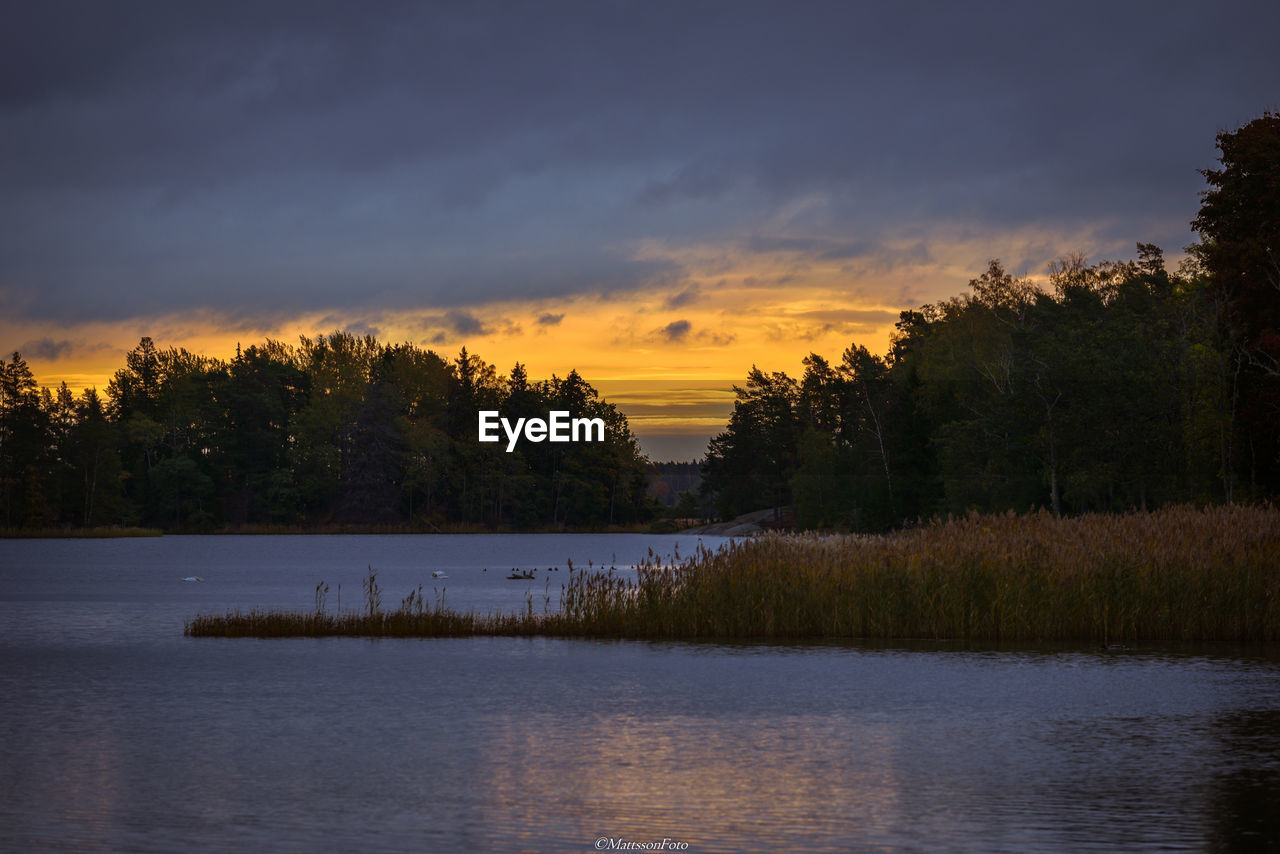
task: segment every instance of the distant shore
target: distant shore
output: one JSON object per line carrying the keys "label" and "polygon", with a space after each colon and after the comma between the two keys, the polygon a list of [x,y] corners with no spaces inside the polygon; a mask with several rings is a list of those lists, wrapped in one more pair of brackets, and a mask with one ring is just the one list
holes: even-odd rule
{"label": "distant shore", "polygon": [[0,528],[0,539],[96,539],[148,537],[160,537],[164,533],[160,529],[129,526],[96,526],[84,528]]}
{"label": "distant shore", "polygon": [[250,525],[203,529],[166,529],[126,526],[99,526],[87,528],[0,528],[0,539],[43,539],[151,537],[187,535],[407,535],[440,534],[508,534],[595,533],[658,534],[675,533],[675,529],[659,530],[652,525],[589,527],[549,527],[516,528],[455,524],[439,526],[424,526],[401,524],[347,524],[285,525],[254,524]]}

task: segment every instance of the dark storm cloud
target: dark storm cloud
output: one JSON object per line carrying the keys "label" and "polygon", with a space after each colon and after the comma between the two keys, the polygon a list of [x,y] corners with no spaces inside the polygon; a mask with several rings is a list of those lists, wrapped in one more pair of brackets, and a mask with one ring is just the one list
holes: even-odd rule
{"label": "dark storm cloud", "polygon": [[[1102,239],[1155,241],[1175,250],[1186,241],[1216,134],[1275,106],[1277,7],[1272,3],[1023,5],[808,3],[453,3],[9,3],[0,30],[0,305],[28,318],[107,319],[207,308],[257,317],[320,308],[429,306],[443,310],[496,300],[626,290],[680,277],[671,262],[636,261],[627,247],[639,241],[712,242],[728,240],[830,260],[870,258],[902,234],[926,242],[932,223],[964,223],[976,228],[1094,228]],[[817,193],[825,203],[798,215],[787,205]]]}
{"label": "dark storm cloud", "polygon": [[555,314],[551,313],[543,313],[536,319],[536,323],[540,326],[555,326],[560,324],[565,316],[564,313]]}

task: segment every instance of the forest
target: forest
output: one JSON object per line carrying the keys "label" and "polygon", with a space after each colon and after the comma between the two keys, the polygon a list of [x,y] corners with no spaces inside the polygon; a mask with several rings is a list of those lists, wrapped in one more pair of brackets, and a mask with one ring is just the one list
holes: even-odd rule
{"label": "forest", "polygon": [[1176,271],[1168,270],[1160,247],[1139,243],[1136,261],[1088,263],[1079,255],[1063,257],[1050,267],[1047,287],[1009,273],[997,260],[969,283],[969,293],[901,313],[890,350],[883,358],[853,344],[835,364],[815,353],[807,357],[799,379],[754,367],[739,388],[728,428],[711,441],[704,463],[701,491],[705,512],[730,517],[763,507],[793,506],[800,527],[879,531],[948,513],[1049,510],[1056,514],[1274,500],[1280,489],[1280,253],[1280,115],[1268,113],[1236,131],[1218,135],[1221,169],[1202,171],[1209,186],[1193,226],[1200,236]]}
{"label": "forest", "polygon": [[[384,525],[414,530],[487,529],[556,530],[636,524],[664,503],[679,517],[729,517],[768,507],[791,507],[800,527],[880,532],[939,515],[1043,508],[1057,514],[1271,501],[1280,490],[1280,243],[1280,115],[1267,113],[1235,131],[1218,134],[1221,168],[1203,170],[1208,186],[1192,225],[1200,237],[1174,271],[1158,246],[1139,242],[1134,260],[1089,263],[1077,254],[1053,263],[1045,285],[1010,273],[996,260],[972,280],[965,294],[901,313],[889,351],[883,357],[853,343],[836,363],[810,353],[799,378],[754,367],[740,387],[727,428],[710,441],[698,478],[678,468],[656,470],[656,503],[646,498],[646,462],[624,417],[576,373],[535,383],[518,362],[506,376],[463,349],[453,362],[410,344],[392,345],[338,331],[291,345],[271,340],[247,347],[226,362],[141,340],[101,394],[39,387],[19,352],[0,362],[0,525],[10,530],[127,525],[183,530]],[[495,409],[513,420],[559,410],[606,421],[606,443],[520,443],[515,451],[477,441],[477,411]]]}
{"label": "forest", "polygon": [[[272,526],[314,527],[379,525],[416,530],[508,528],[557,530],[631,524],[648,512],[644,491],[645,461],[624,417],[575,372],[534,383],[518,362],[507,377],[464,349],[453,362],[411,345],[383,345],[372,337],[337,332],[291,345],[271,340],[241,349],[227,362],[141,340],[109,383],[105,400],[92,388],[75,397],[67,387],[40,389],[20,353],[0,363],[0,506],[5,527],[45,529],[62,526],[140,525],[175,531]],[[509,454],[503,444],[477,442],[477,411],[495,408],[513,419],[563,410],[606,423],[605,442],[522,443]]]}

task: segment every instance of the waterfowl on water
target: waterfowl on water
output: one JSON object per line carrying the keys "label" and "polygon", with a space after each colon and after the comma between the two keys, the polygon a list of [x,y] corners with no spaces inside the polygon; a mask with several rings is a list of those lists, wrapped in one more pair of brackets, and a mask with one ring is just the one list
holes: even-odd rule
{"label": "waterfowl on water", "polygon": [[432,572],[432,578],[446,578],[448,577],[445,571],[439,570]]}
{"label": "waterfowl on water", "polygon": [[202,582],[205,580],[199,576],[189,576],[182,579],[185,582]]}

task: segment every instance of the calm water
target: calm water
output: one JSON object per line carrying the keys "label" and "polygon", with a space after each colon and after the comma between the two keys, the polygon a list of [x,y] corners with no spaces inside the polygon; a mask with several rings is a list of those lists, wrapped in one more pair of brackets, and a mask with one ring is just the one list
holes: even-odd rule
{"label": "calm water", "polygon": [[[1140,649],[1120,654],[1060,649],[987,651],[842,645],[742,646],[511,639],[254,641],[183,638],[182,620],[200,612],[266,606],[313,608],[315,583],[330,583],[329,605],[357,606],[366,565],[377,567],[388,607],[417,586],[460,607],[513,609],[557,601],[569,559],[625,568],[649,552],[671,554],[675,537],[545,535],[424,537],[170,537],[138,540],[0,541],[0,850],[245,851],[592,851],[600,839],[688,844],[688,851],[1249,851],[1280,844],[1280,659],[1253,651]],[[505,580],[511,567],[539,568],[534,583]]]}

